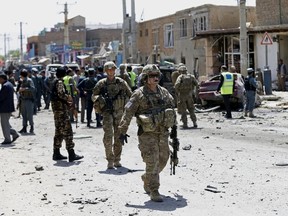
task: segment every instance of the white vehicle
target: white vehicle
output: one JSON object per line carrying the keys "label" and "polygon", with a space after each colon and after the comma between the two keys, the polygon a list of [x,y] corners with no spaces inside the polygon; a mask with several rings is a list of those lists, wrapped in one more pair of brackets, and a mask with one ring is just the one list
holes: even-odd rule
{"label": "white vehicle", "polygon": [[76,69],[80,70],[80,66],[76,63],[72,62],[73,63],[67,63],[64,65],[71,69],[72,69],[75,73]]}
{"label": "white vehicle", "polygon": [[62,67],[64,67],[64,64],[49,64],[46,66],[45,75],[47,77],[51,76],[50,75],[51,70],[52,71],[55,71],[56,73],[57,68]]}

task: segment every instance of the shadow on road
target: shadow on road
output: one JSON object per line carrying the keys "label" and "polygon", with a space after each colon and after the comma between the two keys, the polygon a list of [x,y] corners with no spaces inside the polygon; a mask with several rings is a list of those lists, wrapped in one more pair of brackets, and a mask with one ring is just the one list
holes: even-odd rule
{"label": "shadow on road", "polygon": [[187,206],[187,200],[182,196],[178,194],[174,194],[174,197],[167,196],[163,196],[162,194],[163,198],[164,198],[162,203],[157,203],[151,200],[144,202],[144,205],[132,204],[126,204],[126,207],[132,208],[143,209],[151,209],[161,211],[174,211],[178,208],[182,208]]}

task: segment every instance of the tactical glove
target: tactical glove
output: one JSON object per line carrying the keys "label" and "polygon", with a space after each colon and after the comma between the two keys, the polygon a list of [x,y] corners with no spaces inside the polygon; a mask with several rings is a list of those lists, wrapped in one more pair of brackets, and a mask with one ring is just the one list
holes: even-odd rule
{"label": "tactical glove", "polygon": [[124,141],[126,143],[128,143],[128,137],[131,137],[127,134],[120,134],[120,137],[119,138],[122,144],[124,145]]}

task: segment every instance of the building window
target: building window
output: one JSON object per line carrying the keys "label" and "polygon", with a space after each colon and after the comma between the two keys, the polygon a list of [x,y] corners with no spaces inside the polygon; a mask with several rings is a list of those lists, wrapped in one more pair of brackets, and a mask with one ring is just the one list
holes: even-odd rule
{"label": "building window", "polygon": [[193,31],[192,33],[193,37],[195,36],[197,31],[198,31],[198,21],[197,20],[199,19],[195,18],[193,21],[193,29],[192,27]]}
{"label": "building window", "polygon": [[174,39],[173,28],[173,24],[168,24],[164,26],[164,47],[173,47],[174,45]]}
{"label": "building window", "polygon": [[153,41],[153,45],[159,45],[159,33],[158,29],[153,29],[152,33]]}
{"label": "building window", "polygon": [[187,37],[187,20],[185,19],[180,19],[180,37]]}
{"label": "building window", "polygon": [[145,29],[145,36],[148,36],[148,29]]}
{"label": "building window", "polygon": [[140,30],[140,34],[139,32],[140,37],[142,37],[142,30]]}

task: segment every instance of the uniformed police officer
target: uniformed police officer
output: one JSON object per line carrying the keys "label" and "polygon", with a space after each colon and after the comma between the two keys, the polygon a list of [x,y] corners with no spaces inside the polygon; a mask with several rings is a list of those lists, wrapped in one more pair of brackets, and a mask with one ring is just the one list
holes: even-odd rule
{"label": "uniformed police officer", "polygon": [[160,186],[159,178],[159,174],[165,167],[169,158],[169,147],[168,143],[169,131],[168,129],[176,124],[176,114],[174,110],[175,104],[173,96],[164,88],[159,85],[160,75],[160,71],[156,65],[151,65],[149,64],[144,67],[142,72],[143,86],[134,91],[129,101],[125,106],[125,111],[120,122],[119,127],[121,134],[120,139],[127,138],[127,130],[133,116],[136,116],[138,126],[138,130],[139,150],[140,148],[142,158],[146,165],[145,174],[142,175],[142,179],[144,183],[144,190],[150,194],[151,201],[162,202],[163,200],[158,190]]}
{"label": "uniformed police officer", "polygon": [[[123,113],[125,104],[129,99],[132,93],[131,90],[126,81],[125,81],[119,77],[115,77],[115,71],[117,67],[114,62],[109,61],[104,64],[104,70],[107,74],[107,78],[104,78],[97,82],[96,86],[93,90],[93,99],[95,103],[100,105],[101,107],[95,110],[101,110],[103,117],[103,126],[104,134],[103,141],[105,149],[106,158],[108,162],[107,169],[113,169],[115,165],[115,167],[119,167],[123,166],[120,164],[122,148],[122,144],[119,139],[120,134],[118,128],[119,123]],[[114,138],[114,144],[112,143]],[[96,97],[98,99],[95,101]],[[100,100],[100,103],[97,101]]]}

